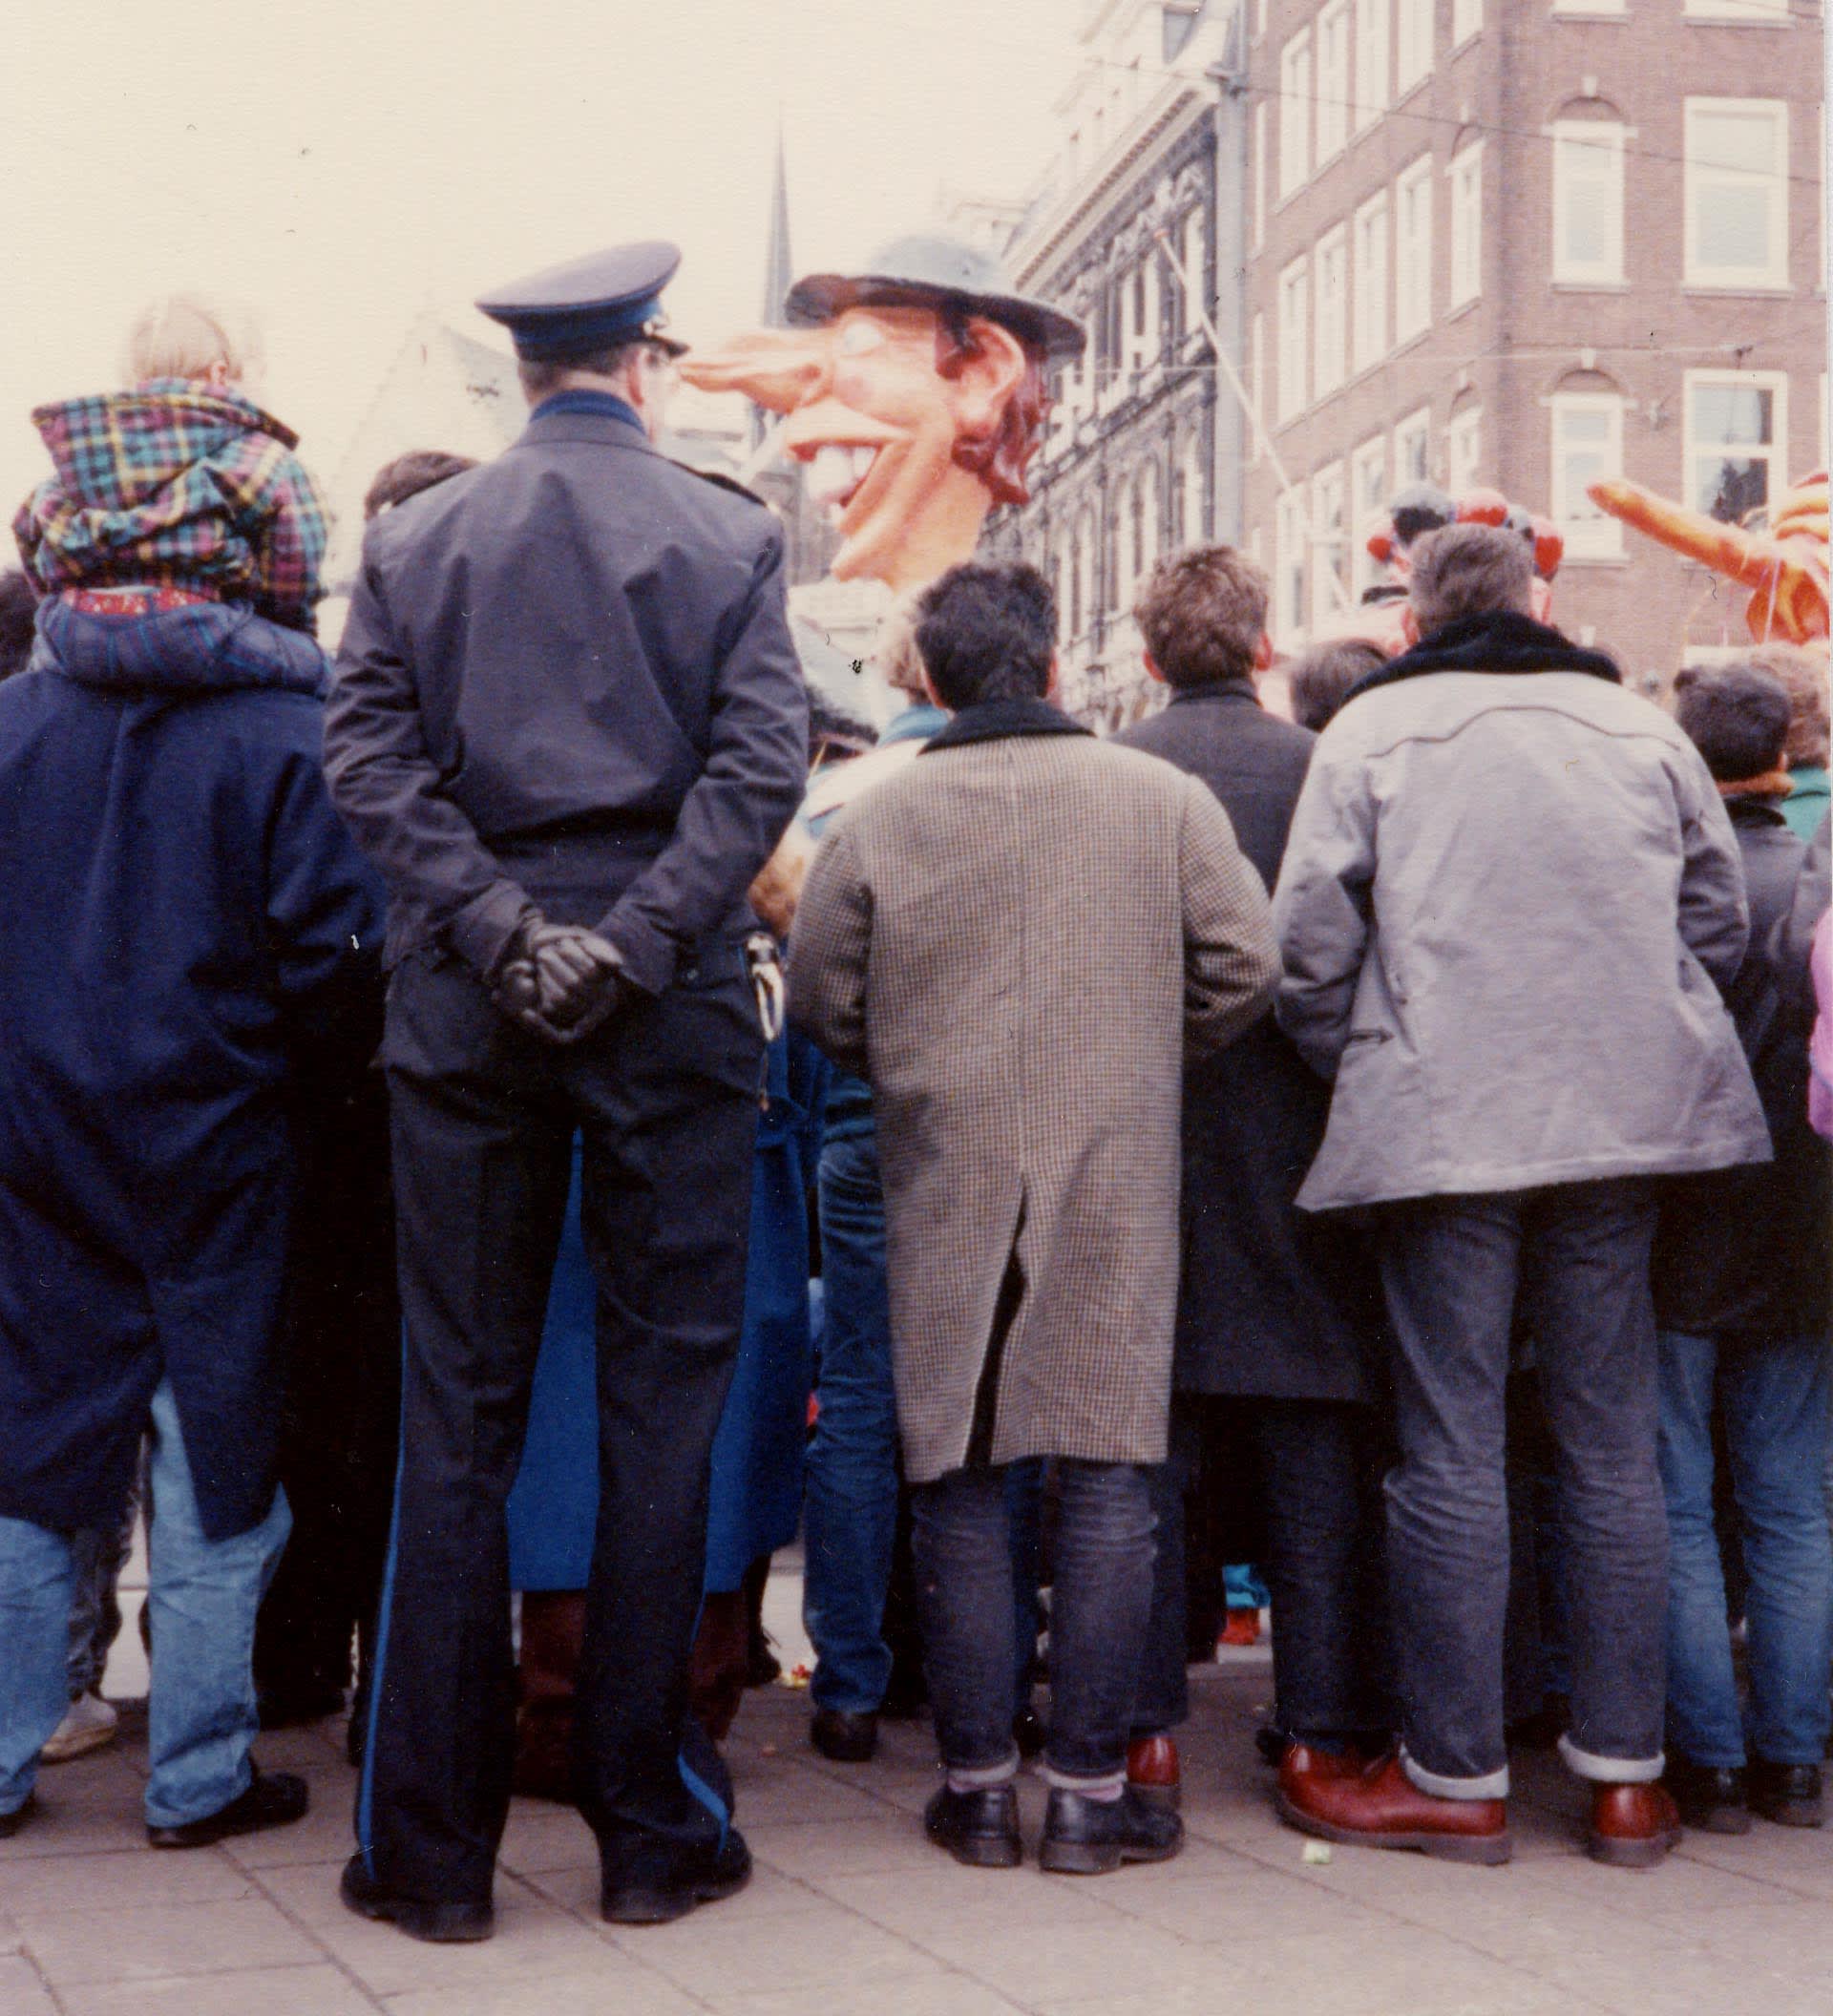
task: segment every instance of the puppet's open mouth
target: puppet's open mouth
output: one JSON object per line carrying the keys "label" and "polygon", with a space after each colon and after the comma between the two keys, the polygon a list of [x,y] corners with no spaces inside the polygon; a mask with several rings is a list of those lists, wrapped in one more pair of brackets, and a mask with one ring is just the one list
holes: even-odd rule
{"label": "puppet's open mouth", "polygon": [[816,504],[827,508],[831,516],[839,517],[857,495],[871,472],[878,453],[877,447],[864,444],[853,445],[830,442],[819,447],[808,457],[810,495]]}

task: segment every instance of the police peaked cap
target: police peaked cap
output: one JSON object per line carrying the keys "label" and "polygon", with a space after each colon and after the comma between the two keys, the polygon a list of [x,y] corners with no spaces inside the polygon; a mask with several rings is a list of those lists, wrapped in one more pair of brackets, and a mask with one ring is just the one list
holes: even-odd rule
{"label": "police peaked cap", "polygon": [[901,237],[879,248],[856,275],[816,274],[798,281],[786,298],[785,314],[793,326],[827,324],[850,307],[864,305],[951,307],[999,323],[1054,357],[1078,356],[1085,346],[1085,329],[1078,320],[1047,303],[1017,293],[1004,267],[993,255],[969,242],[939,234],[918,234]]}
{"label": "police peaked cap", "polygon": [[610,248],[534,274],[501,286],[476,302],[479,311],[510,329],[517,358],[533,362],[560,360],[632,342],[651,341],[677,357],[688,346],[664,333],[668,324],[659,297],[681,264],[680,247],[664,241],[651,241]]}

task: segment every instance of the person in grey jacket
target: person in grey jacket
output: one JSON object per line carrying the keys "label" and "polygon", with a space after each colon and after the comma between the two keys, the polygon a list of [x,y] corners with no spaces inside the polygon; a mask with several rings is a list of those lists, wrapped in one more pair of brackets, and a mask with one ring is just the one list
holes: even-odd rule
{"label": "person in grey jacket", "polygon": [[1274,909],[1287,972],[1276,1014],[1304,1057],[1335,1084],[1324,1141],[1296,1201],[1310,1210],[1362,1208],[1372,1218],[1390,1318],[1400,1460],[1388,1480],[1390,1565],[1403,1748],[1378,1772],[1307,1786],[1281,1808],[1305,1832],[1490,1863],[1508,1858],[1502,1651],[1508,1558],[1503,1390],[1518,1314],[1532,1338],[1559,1461],[1570,1617],[1572,1724],[1562,1754],[1594,1788],[1588,1848],[1600,1860],[1649,1867],[1678,1838],[1675,1807],[1661,1788],[1667,1538],[1658,1468],[1655,1334],[1649,1276],[1657,1177],[1767,1160],[1764,1116],[1719,990],[1737,974],[1749,925],[1737,841],[1707,768],[1674,721],[1622,688],[1614,663],[1530,620],[1531,555],[1511,532],[1459,525],[1417,547],[1410,599],[1423,643],[1363,681],[1317,744],[1278,879]]}

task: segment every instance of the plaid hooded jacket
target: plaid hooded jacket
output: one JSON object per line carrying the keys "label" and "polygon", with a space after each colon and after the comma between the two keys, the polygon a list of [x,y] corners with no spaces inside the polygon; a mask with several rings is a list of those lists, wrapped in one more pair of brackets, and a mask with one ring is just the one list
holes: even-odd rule
{"label": "plaid hooded jacket", "polygon": [[207,390],[185,379],[153,380],[125,392],[88,396],[40,407],[32,413],[55,471],[38,486],[15,517],[13,529],[27,573],[42,592],[126,583],[162,584],[214,593],[225,600],[252,602],[260,615],[306,630],[323,591],[318,575],[327,541],[327,520],[311,479],[293,453],[297,435],[236,393]]}

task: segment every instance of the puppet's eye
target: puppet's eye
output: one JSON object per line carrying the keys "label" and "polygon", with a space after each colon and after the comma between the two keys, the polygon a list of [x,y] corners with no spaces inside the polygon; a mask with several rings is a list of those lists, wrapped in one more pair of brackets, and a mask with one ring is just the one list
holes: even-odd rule
{"label": "puppet's eye", "polygon": [[882,346],[886,341],[884,329],[870,322],[856,321],[849,324],[840,333],[837,346],[841,355],[853,356],[863,354]]}

